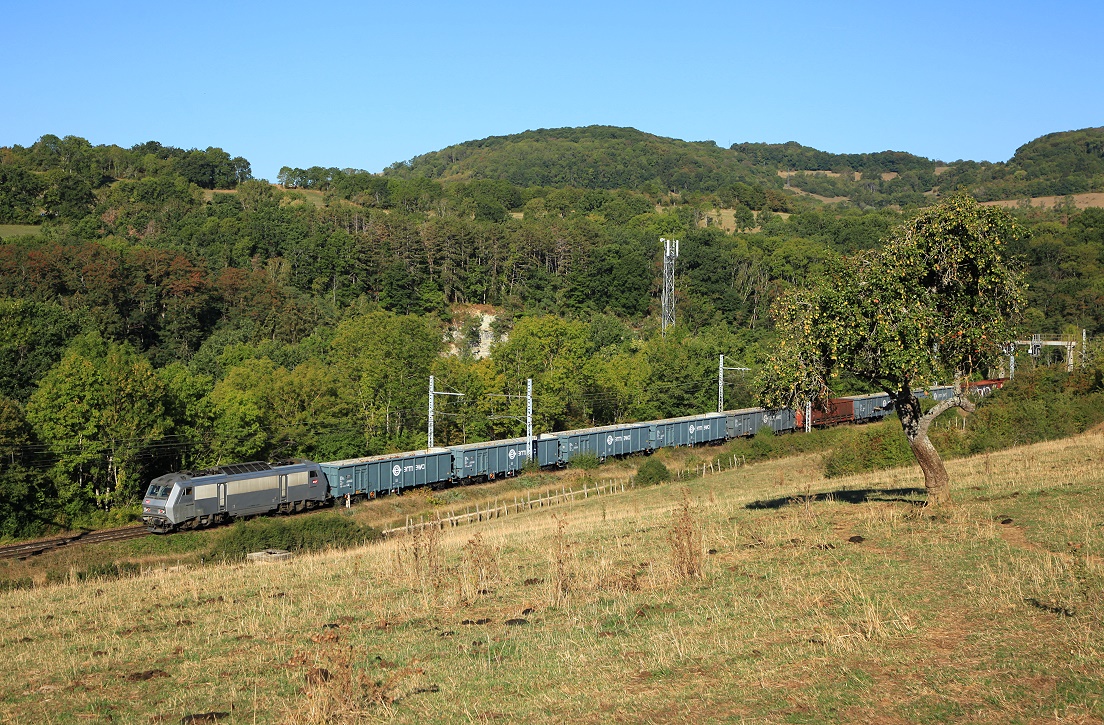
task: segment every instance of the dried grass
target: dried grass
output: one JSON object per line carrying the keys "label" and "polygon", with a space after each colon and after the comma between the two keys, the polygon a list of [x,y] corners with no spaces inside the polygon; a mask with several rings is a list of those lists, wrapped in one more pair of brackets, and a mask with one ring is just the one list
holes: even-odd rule
{"label": "dried grass", "polygon": [[[770,462],[671,486],[587,499],[486,521],[474,527],[431,527],[357,549],[313,554],[264,566],[239,564],[150,571],[137,578],[10,592],[0,598],[0,647],[9,663],[0,675],[7,720],[25,722],[94,719],[178,721],[189,713],[228,712],[239,722],[485,721],[871,719],[986,721],[979,707],[1025,722],[1049,716],[1101,718],[1104,644],[1100,452],[1104,437],[1094,435],[950,463],[956,503],[936,516],[894,495],[853,503],[855,492],[906,489],[921,484],[917,470],[901,469],[828,482],[815,477],[816,456]],[[128,681],[127,675],[156,670],[169,677]],[[1042,672],[1054,681],[1044,689],[1030,683]],[[759,499],[778,501],[776,508],[746,508]],[[885,701],[856,710],[875,693]]]}

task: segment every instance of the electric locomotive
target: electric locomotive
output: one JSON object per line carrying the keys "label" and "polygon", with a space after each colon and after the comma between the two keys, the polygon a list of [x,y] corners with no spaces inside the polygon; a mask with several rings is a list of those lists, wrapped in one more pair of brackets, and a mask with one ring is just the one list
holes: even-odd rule
{"label": "electric locomotive", "polygon": [[143,522],[152,532],[160,533],[211,526],[233,518],[278,512],[289,513],[312,509],[332,502],[328,481],[318,464],[304,459],[274,464],[255,462],[220,466],[199,472],[185,471],[167,474],[152,481],[143,498]]}

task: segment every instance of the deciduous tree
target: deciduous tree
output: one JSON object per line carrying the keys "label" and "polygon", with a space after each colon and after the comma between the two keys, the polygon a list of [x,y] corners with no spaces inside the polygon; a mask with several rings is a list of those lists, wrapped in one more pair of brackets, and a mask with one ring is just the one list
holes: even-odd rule
{"label": "deciduous tree", "polygon": [[[1020,232],[1009,215],[1001,209],[981,206],[967,194],[957,194],[938,206],[927,209],[892,233],[884,247],[837,264],[834,273],[821,277],[808,289],[796,290],[781,297],[774,310],[780,337],[777,351],[762,375],[762,401],[769,406],[824,404],[840,371],[846,371],[891,395],[905,434],[924,475],[931,505],[949,500],[948,474],[927,433],[935,417],[956,406],[969,413],[974,408],[958,383],[990,366],[1013,335],[1013,325],[1024,305],[1023,277],[1009,263],[1001,252]],[[955,379],[955,395],[924,412],[917,394],[920,386]]]}

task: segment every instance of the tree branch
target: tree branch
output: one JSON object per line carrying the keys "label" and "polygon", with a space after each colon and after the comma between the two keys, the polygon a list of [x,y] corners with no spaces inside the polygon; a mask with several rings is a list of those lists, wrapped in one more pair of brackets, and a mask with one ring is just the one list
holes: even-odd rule
{"label": "tree branch", "polygon": [[948,399],[941,401],[935,406],[921,416],[918,425],[918,432],[921,436],[926,435],[931,422],[945,411],[953,407],[957,407],[968,413],[973,413],[976,409],[976,405],[961,394],[958,394]]}

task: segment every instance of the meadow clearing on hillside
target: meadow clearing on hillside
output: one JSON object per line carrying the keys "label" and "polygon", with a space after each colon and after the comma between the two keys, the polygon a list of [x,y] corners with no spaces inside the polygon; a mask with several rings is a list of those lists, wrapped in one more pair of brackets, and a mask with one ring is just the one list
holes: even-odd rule
{"label": "meadow clearing on hillside", "polygon": [[982,202],[984,206],[998,206],[1008,208],[1015,208],[1023,206],[1029,201],[1031,207],[1046,208],[1057,208],[1068,198],[1072,201],[1076,209],[1084,209],[1092,207],[1104,207],[1104,193],[1098,192],[1088,192],[1063,196],[1049,196],[1033,197],[1029,199],[1022,199]]}
{"label": "meadow clearing on hillside", "polygon": [[1102,497],[1104,434],[1093,434],[949,462],[956,503],[938,510],[924,509],[919,470],[899,469],[826,480],[817,455],[801,455],[698,478],[521,513],[471,526],[400,536],[356,549],[302,555],[285,563],[158,569],[136,577],[11,592],[0,596],[0,648],[9,664],[0,675],[0,720],[7,722],[189,722],[303,722],[1027,722],[1100,722],[1104,715],[1104,537]]}
{"label": "meadow clearing on hillside", "polygon": [[40,227],[35,225],[15,224],[0,224],[0,238],[25,235],[37,235],[40,231]]}

